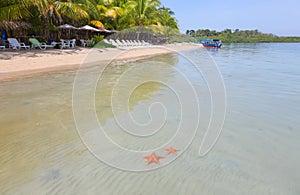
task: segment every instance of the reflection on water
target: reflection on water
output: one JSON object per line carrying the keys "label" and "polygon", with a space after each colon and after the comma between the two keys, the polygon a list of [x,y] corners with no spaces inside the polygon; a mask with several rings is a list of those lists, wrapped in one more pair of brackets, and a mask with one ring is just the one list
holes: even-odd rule
{"label": "reflection on water", "polygon": [[[300,194],[300,175],[297,169],[300,163],[299,148],[300,150],[299,114],[300,92],[299,44],[235,44],[226,46],[221,50],[208,51],[220,67],[226,85],[228,101],[228,109],[223,134],[213,151],[203,159],[197,156],[199,145],[208,124],[210,105],[209,92],[202,78],[183,57],[176,55],[169,55],[156,57],[150,60],[166,63],[187,75],[197,91],[201,109],[200,125],[195,140],[185,153],[173,163],[164,168],[149,172],[136,173],[121,171],[107,166],[92,155],[81,141],[77,133],[72,112],[72,90],[75,73],[72,71],[0,83],[0,166],[0,194],[7,194],[76,194],[220,194]],[[95,105],[98,118],[100,123],[116,141],[129,147],[145,149],[151,147],[146,139],[136,140],[134,145],[129,135],[121,135],[113,128],[109,128],[114,116],[111,108],[111,95],[114,87],[121,75],[140,64],[147,64],[148,60],[108,66],[98,83],[95,96]],[[149,115],[144,113],[152,102],[165,101],[168,106],[168,117],[172,123],[165,129],[171,134],[178,121],[178,103],[172,90],[165,85],[155,82],[149,82],[137,87],[130,96],[128,110],[139,123],[148,123]],[[128,73],[127,83],[119,83],[121,87],[117,92],[117,103],[122,103],[122,97],[128,89],[131,82],[150,77],[153,72],[158,80],[178,85],[178,73],[157,65],[141,70],[135,74]],[[192,59],[201,63],[202,50],[196,50],[185,54]],[[165,141],[163,132],[157,145]],[[114,114],[121,115],[124,110],[119,109]],[[95,66],[88,69],[93,74]],[[87,88],[90,78],[86,78]]]}
{"label": "reflection on water", "polygon": [[[115,89],[116,84],[121,89],[119,94],[115,94],[115,96],[121,99],[123,98],[125,93],[129,90],[127,85],[131,82],[136,82],[139,80],[146,79],[152,77],[154,72],[157,80],[161,80],[163,79],[166,81],[176,73],[170,72],[168,67],[165,65],[174,66],[178,61],[177,56],[173,55],[168,55],[162,58],[155,58],[151,60],[151,64],[145,60],[140,60],[139,63],[133,62],[125,64],[116,64],[107,66],[103,72],[99,77],[99,81],[97,86],[96,93],[95,102],[100,122],[105,124],[105,120],[112,117],[113,115],[111,107],[111,97]],[[132,110],[139,102],[149,100],[155,96],[159,96],[159,91],[163,91],[164,86],[161,83],[153,81],[144,83],[132,92],[129,102],[129,110]],[[129,71],[139,66],[140,64],[144,64],[149,65],[148,69],[138,70],[127,76],[126,82],[120,82],[119,80],[121,76],[125,74]]]}

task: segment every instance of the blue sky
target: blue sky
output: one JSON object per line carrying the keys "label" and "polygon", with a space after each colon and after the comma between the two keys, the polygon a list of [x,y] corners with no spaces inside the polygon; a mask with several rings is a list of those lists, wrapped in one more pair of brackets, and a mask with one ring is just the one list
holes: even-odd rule
{"label": "blue sky", "polygon": [[242,29],[248,29],[252,30],[257,29],[262,32],[269,33],[282,36],[287,35],[291,35],[300,36],[300,0],[221,0],[208,0],[204,1],[200,0],[161,0],[162,4],[175,12],[175,16],[178,20],[180,26],[181,32],[185,32],[188,29],[212,29],[220,31],[226,28],[235,29],[237,28]]}

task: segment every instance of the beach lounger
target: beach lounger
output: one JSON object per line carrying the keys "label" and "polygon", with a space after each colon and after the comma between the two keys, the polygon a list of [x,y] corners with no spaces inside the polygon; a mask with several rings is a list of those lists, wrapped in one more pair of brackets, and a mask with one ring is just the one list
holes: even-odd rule
{"label": "beach lounger", "polygon": [[107,39],[103,39],[103,42],[109,44],[111,44]]}
{"label": "beach lounger", "polygon": [[123,44],[124,45],[128,47],[132,46],[125,41],[126,40],[121,40],[121,41]]}
{"label": "beach lounger", "polygon": [[82,47],[86,47],[87,45],[87,44],[86,40],[82,39],[80,39],[81,45]]}
{"label": "beach lounger", "polygon": [[132,40],[127,40],[132,44],[130,45],[134,47],[137,46]]}
{"label": "beach lounger", "polygon": [[6,46],[0,46],[0,49],[3,49],[4,51],[5,47]]}
{"label": "beach lounger", "polygon": [[9,46],[10,48],[18,50],[22,48],[27,49],[31,48],[29,47],[31,46],[28,46],[23,43],[19,43],[17,39],[15,38],[8,38]]}
{"label": "beach lounger", "polygon": [[52,48],[55,46],[51,44],[52,45],[48,45],[44,42],[39,42],[37,39],[33,38],[29,38],[29,42],[33,43],[32,44],[32,48],[41,48],[39,49],[44,50],[48,48]]}
{"label": "beach lounger", "polygon": [[132,41],[134,42],[136,46],[142,46],[135,40]]}
{"label": "beach lounger", "polygon": [[137,40],[137,42],[139,45],[140,46],[144,46],[142,42],[139,40]]}
{"label": "beach lounger", "polygon": [[150,46],[151,44],[143,40],[141,40],[141,43],[145,46]]}
{"label": "beach lounger", "polygon": [[71,48],[75,48],[76,44],[76,39],[72,39],[71,41],[70,39],[70,46]]}
{"label": "beach lounger", "polygon": [[135,46],[128,40],[124,41],[126,42],[128,46]]}
{"label": "beach lounger", "polygon": [[61,42],[61,49],[68,48],[70,48],[70,42],[71,41],[62,39],[60,40]]}
{"label": "beach lounger", "polygon": [[112,45],[112,43],[106,39],[103,39],[103,41],[104,43]]}
{"label": "beach lounger", "polygon": [[127,45],[128,44],[124,44],[119,40],[117,39],[115,42],[117,43],[119,47],[126,47]]}
{"label": "beach lounger", "polygon": [[109,40],[112,45],[118,47],[120,46],[112,39],[111,39]]}

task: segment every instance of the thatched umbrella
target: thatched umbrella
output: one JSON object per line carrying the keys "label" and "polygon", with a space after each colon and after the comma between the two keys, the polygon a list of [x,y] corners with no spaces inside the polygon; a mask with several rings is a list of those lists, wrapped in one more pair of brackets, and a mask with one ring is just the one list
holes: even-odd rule
{"label": "thatched umbrella", "polygon": [[0,28],[8,29],[13,30],[24,29],[28,29],[32,27],[32,25],[26,22],[22,21],[0,21]]}
{"label": "thatched umbrella", "polygon": [[[32,25],[26,22],[22,21],[10,21],[0,20],[0,28],[2,36],[1,39],[6,40],[7,36],[7,31],[10,37],[11,36],[15,36],[15,35],[14,31],[21,32],[25,32],[23,31],[32,27]],[[25,38],[24,40],[21,41],[25,41]],[[21,33],[16,33],[19,34]]]}

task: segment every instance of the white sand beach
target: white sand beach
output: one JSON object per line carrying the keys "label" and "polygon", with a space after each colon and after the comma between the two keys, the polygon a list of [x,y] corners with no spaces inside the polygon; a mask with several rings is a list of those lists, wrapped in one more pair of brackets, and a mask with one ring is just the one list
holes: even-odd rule
{"label": "white sand beach", "polygon": [[[95,49],[79,47],[75,49],[65,49],[61,50],[57,49],[40,50],[36,49],[14,51],[9,49],[0,52],[0,80],[8,80],[16,78],[32,76],[32,75],[37,74],[65,70],[76,69],[84,62],[101,64],[112,60],[112,58],[117,56],[117,60],[122,61],[140,59],[173,52],[199,48],[198,47],[200,46],[186,43],[184,44],[172,44],[161,46],[142,47],[122,49],[116,48]],[[86,59],[91,51],[95,51],[97,55],[97,58]]]}

